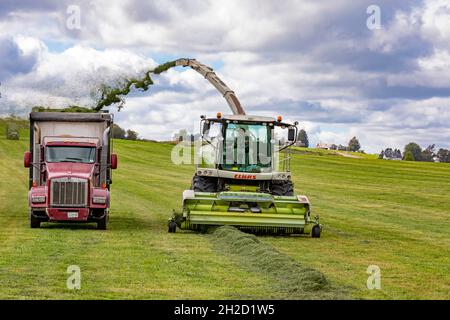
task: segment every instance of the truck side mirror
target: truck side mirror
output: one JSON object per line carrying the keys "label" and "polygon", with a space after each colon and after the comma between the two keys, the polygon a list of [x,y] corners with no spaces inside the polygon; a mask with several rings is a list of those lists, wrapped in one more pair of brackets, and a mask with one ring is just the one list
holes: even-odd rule
{"label": "truck side mirror", "polygon": [[31,165],[31,157],[32,155],[30,151],[26,151],[24,154],[24,162],[23,160],[24,166],[25,168],[29,168]]}
{"label": "truck side mirror", "polygon": [[202,130],[202,134],[204,135],[209,132],[211,124],[209,121],[205,121],[203,124]]}
{"label": "truck side mirror", "polygon": [[115,153],[111,154],[111,169],[117,169],[118,163],[118,159],[117,154],[113,154]]}
{"label": "truck side mirror", "polygon": [[295,135],[296,131],[295,128],[289,128],[288,131],[288,141],[292,142],[295,141]]}

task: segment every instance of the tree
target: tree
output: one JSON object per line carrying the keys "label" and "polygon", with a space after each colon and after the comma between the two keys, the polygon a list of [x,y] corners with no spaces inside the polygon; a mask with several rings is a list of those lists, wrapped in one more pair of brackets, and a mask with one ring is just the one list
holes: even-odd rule
{"label": "tree", "polygon": [[414,154],[410,151],[408,151],[404,153],[404,160],[407,161],[416,161],[414,157]]}
{"label": "tree", "polygon": [[387,148],[384,153],[387,158],[393,158],[393,150],[391,148]]}
{"label": "tree", "polygon": [[353,151],[354,152],[358,151],[361,147],[361,146],[357,138],[355,137],[354,137],[349,141],[348,146],[349,151]]}
{"label": "tree", "polygon": [[308,136],[305,130],[303,129],[301,129],[298,134],[298,135],[297,139],[300,144],[299,145],[307,148],[309,147],[309,143]]}
{"label": "tree", "polygon": [[188,134],[188,133],[186,129],[181,129],[173,135],[173,140],[179,142],[180,142],[185,140]]}
{"label": "tree", "polygon": [[421,156],[421,161],[428,162],[433,162],[436,155],[434,151],[435,145],[433,144],[434,145],[429,145],[426,149],[422,151]]}
{"label": "tree", "polygon": [[382,150],[378,157],[378,159],[384,159],[385,152],[386,151]]}
{"label": "tree", "polygon": [[135,131],[131,130],[127,130],[126,139],[129,140],[137,140],[138,138],[138,133]]}
{"label": "tree", "polygon": [[450,150],[445,149],[441,148],[437,153],[436,155],[439,161],[439,162],[443,162],[450,163]]}
{"label": "tree", "polygon": [[414,160],[408,160],[411,161],[421,161],[422,148],[421,150],[421,148],[417,143],[411,142],[407,144],[404,149],[404,160],[406,160],[407,153],[411,153],[412,155],[412,159]]}
{"label": "tree", "polygon": [[113,138],[118,139],[125,139],[126,134],[125,130],[120,127],[119,125],[115,124],[113,124],[112,134]]}

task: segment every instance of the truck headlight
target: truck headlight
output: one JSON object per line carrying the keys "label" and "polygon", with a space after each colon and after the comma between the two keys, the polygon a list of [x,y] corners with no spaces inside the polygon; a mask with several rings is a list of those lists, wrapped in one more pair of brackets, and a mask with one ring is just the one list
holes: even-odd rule
{"label": "truck headlight", "polygon": [[93,201],[92,202],[96,204],[106,204],[106,197],[93,197]]}
{"label": "truck headlight", "polygon": [[33,196],[31,197],[32,203],[45,203],[46,201],[46,196],[42,196],[43,195],[39,196]]}

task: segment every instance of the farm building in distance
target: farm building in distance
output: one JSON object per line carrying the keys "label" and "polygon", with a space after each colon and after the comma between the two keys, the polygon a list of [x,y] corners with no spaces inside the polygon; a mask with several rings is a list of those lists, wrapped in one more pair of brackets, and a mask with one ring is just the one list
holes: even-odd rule
{"label": "farm building in distance", "polygon": [[384,160],[396,160],[398,161],[403,159],[403,157],[401,151],[398,149],[387,148],[381,152],[379,159],[380,158]]}
{"label": "farm building in distance", "polygon": [[321,149],[328,150],[332,150],[332,145],[330,144],[318,143],[316,146],[316,148]]}
{"label": "farm building in distance", "polygon": [[315,148],[327,150],[332,150],[347,151],[348,149],[348,147],[340,144],[339,145],[333,144],[328,144],[318,143]]}

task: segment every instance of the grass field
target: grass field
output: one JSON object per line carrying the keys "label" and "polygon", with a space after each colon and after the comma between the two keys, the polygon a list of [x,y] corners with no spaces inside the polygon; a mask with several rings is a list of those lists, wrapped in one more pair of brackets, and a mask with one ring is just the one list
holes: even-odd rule
{"label": "grass field", "polygon": [[[261,269],[247,266],[241,258],[226,248],[214,234],[199,234],[188,232],[167,233],[166,224],[173,208],[180,208],[182,190],[189,187],[193,170],[192,166],[176,166],[170,163],[171,145],[147,142],[115,141],[115,150],[119,156],[119,168],[113,176],[110,228],[106,231],[95,230],[93,225],[43,224],[42,229],[29,229],[27,215],[27,170],[22,167],[22,156],[28,145],[25,133],[20,141],[5,141],[4,123],[0,121],[0,299],[94,299],[98,298],[151,299],[226,299],[291,298],[290,293],[282,289],[278,282],[283,282]],[[294,173],[296,191],[309,196],[315,213],[320,214],[324,230],[321,239],[306,237],[259,237],[261,242],[290,257],[303,266],[321,271],[334,287],[340,288],[353,298],[378,299],[450,299],[450,164],[385,161],[368,156],[358,159],[312,152],[293,154],[292,169]],[[82,275],[81,291],[66,289],[67,269],[68,265],[79,265]],[[366,286],[368,265],[378,265],[381,269],[381,290],[368,290]]]}

